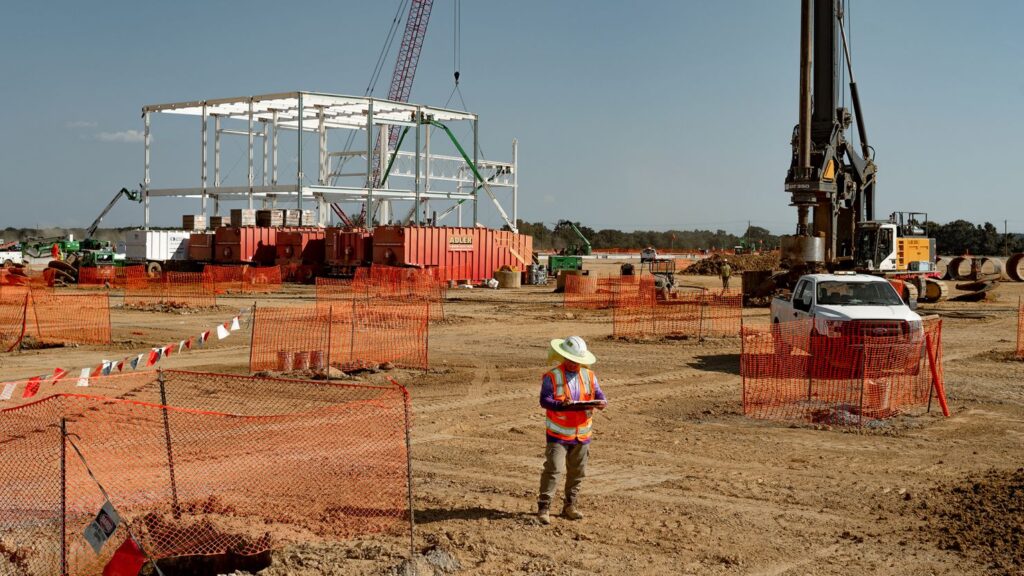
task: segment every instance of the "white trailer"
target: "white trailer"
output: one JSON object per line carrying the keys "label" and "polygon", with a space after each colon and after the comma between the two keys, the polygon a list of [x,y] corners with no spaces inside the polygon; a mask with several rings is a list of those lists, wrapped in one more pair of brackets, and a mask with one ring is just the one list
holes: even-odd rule
{"label": "white trailer", "polygon": [[131,230],[126,233],[125,240],[125,248],[126,260],[130,263],[140,263],[146,265],[147,271],[152,274],[157,273],[166,268],[183,268],[188,260],[188,246],[191,233],[187,231],[177,230]]}

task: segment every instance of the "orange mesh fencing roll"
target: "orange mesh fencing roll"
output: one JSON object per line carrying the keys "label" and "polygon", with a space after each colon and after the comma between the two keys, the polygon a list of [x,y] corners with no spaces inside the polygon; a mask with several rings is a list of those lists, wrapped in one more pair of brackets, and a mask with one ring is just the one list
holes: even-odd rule
{"label": "orange mesh fencing roll", "polygon": [[205,273],[187,272],[165,272],[162,277],[148,279],[143,282],[130,282],[125,288],[124,303],[125,307],[162,308],[207,308],[216,306],[216,297],[214,285]]}
{"label": "orange mesh fencing roll", "polygon": [[568,309],[595,309],[607,307],[609,300],[609,293],[599,291],[598,278],[594,276],[574,275],[566,275],[563,294],[563,306]]}
{"label": "orange mesh fencing roll", "polygon": [[[146,553],[158,561],[172,557],[227,554],[252,555],[295,543],[334,542],[368,534],[407,531],[409,518],[408,394],[401,386],[346,385],[169,371],[163,373],[166,404],[73,394],[56,395],[0,413],[0,442],[5,448],[0,464],[0,526],[5,554],[17,574],[44,575],[66,573],[78,575],[100,574],[127,534],[122,525],[97,555],[82,535],[105,501],[97,482],[103,486],[119,516],[126,522]],[[142,395],[157,396],[161,383],[153,381]]]}
{"label": "orange mesh fencing roll", "polygon": [[25,314],[26,322],[26,335],[35,338],[38,342],[61,344],[106,344],[111,342],[111,327],[109,295],[105,293],[61,293],[50,290],[33,290],[30,296]]}
{"label": "orange mesh fencing roll", "polygon": [[900,321],[857,321],[827,324],[828,335],[820,334],[813,320],[795,321],[760,328],[744,327],[742,331],[741,373],[743,380],[743,408],[746,415],[757,418],[857,426],[929,405],[932,390],[942,390],[941,320],[929,317],[919,326]]}

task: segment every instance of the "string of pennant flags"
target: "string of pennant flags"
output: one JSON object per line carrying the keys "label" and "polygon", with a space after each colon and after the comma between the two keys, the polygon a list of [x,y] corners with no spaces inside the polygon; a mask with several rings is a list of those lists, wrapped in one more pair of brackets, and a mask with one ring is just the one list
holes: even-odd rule
{"label": "string of pennant flags", "polygon": [[[227,321],[220,324],[210,330],[206,330],[195,336],[159,347],[155,347],[146,352],[116,360],[102,360],[99,364],[81,369],[78,374],[77,387],[88,387],[91,379],[129,371],[135,371],[152,367],[165,358],[198,348],[202,348],[211,337],[221,340],[229,337],[232,333],[241,329],[243,319],[251,322],[251,309],[244,309]],[[25,380],[4,383],[0,395],[0,402],[13,399],[19,385],[24,383],[21,399],[31,398],[38,394],[43,384],[54,385],[69,376],[72,372],[63,368],[57,367],[50,373],[32,377]]]}

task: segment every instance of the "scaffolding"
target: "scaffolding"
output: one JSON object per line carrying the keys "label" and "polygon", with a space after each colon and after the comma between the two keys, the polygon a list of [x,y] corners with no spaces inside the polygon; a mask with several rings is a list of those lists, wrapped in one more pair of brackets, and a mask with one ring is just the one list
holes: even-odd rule
{"label": "scaffolding", "polygon": [[[485,161],[480,158],[478,114],[382,99],[307,92],[292,92],[143,106],[144,137],[143,226],[150,228],[150,199],[155,197],[200,198],[200,214],[207,216],[208,200],[213,199],[213,215],[220,215],[222,201],[244,201],[251,210],[258,198],[264,207],[277,207],[279,201],[293,204],[298,208],[315,208],[320,226],[330,224],[329,204],[358,203],[365,204],[368,228],[375,223],[440,224],[454,211],[461,227],[463,205],[470,203],[472,227],[480,225],[480,193],[483,189],[506,224],[515,231],[518,218],[517,141],[512,142],[512,162]],[[151,182],[152,118],[157,113],[200,117],[201,164],[197,187],[154,187]],[[223,186],[221,141],[224,135],[243,136],[247,143],[247,184]],[[451,136],[459,155],[433,154],[430,137],[434,127],[443,127],[441,138],[449,139],[448,124],[469,122],[473,138],[468,151]],[[284,175],[279,169],[279,137],[281,131],[295,132],[294,174]],[[316,178],[305,175],[303,157],[310,152],[301,135],[312,133],[318,137]],[[365,149],[330,150],[328,134],[341,129],[353,135],[348,142],[365,142]],[[208,168],[210,123],[213,127],[213,178],[210,182]],[[403,131],[396,150],[388,148],[390,129]],[[408,213],[396,213],[396,202],[408,202]],[[400,149],[409,136],[415,141],[411,151]],[[495,189],[512,205],[507,211]]]}

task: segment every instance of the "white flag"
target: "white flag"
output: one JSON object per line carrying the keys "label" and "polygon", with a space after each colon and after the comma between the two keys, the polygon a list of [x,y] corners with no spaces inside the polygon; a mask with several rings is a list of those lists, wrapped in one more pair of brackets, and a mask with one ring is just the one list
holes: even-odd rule
{"label": "white flag", "polygon": [[77,386],[81,387],[85,387],[89,386],[90,368],[83,368],[81,371],[80,376],[77,382]]}
{"label": "white flag", "polygon": [[223,324],[217,326],[217,334],[218,340],[222,340],[230,335],[229,331],[225,328]]}
{"label": "white flag", "polygon": [[16,383],[5,383],[2,393],[0,393],[0,401],[6,400],[10,400],[17,385]]}
{"label": "white flag", "polygon": [[235,331],[240,329],[239,317],[237,316],[232,319],[232,320],[230,328],[231,331]]}
{"label": "white flag", "polygon": [[178,353],[181,353],[185,348],[186,341],[184,340],[183,340],[179,342],[178,349]]}

